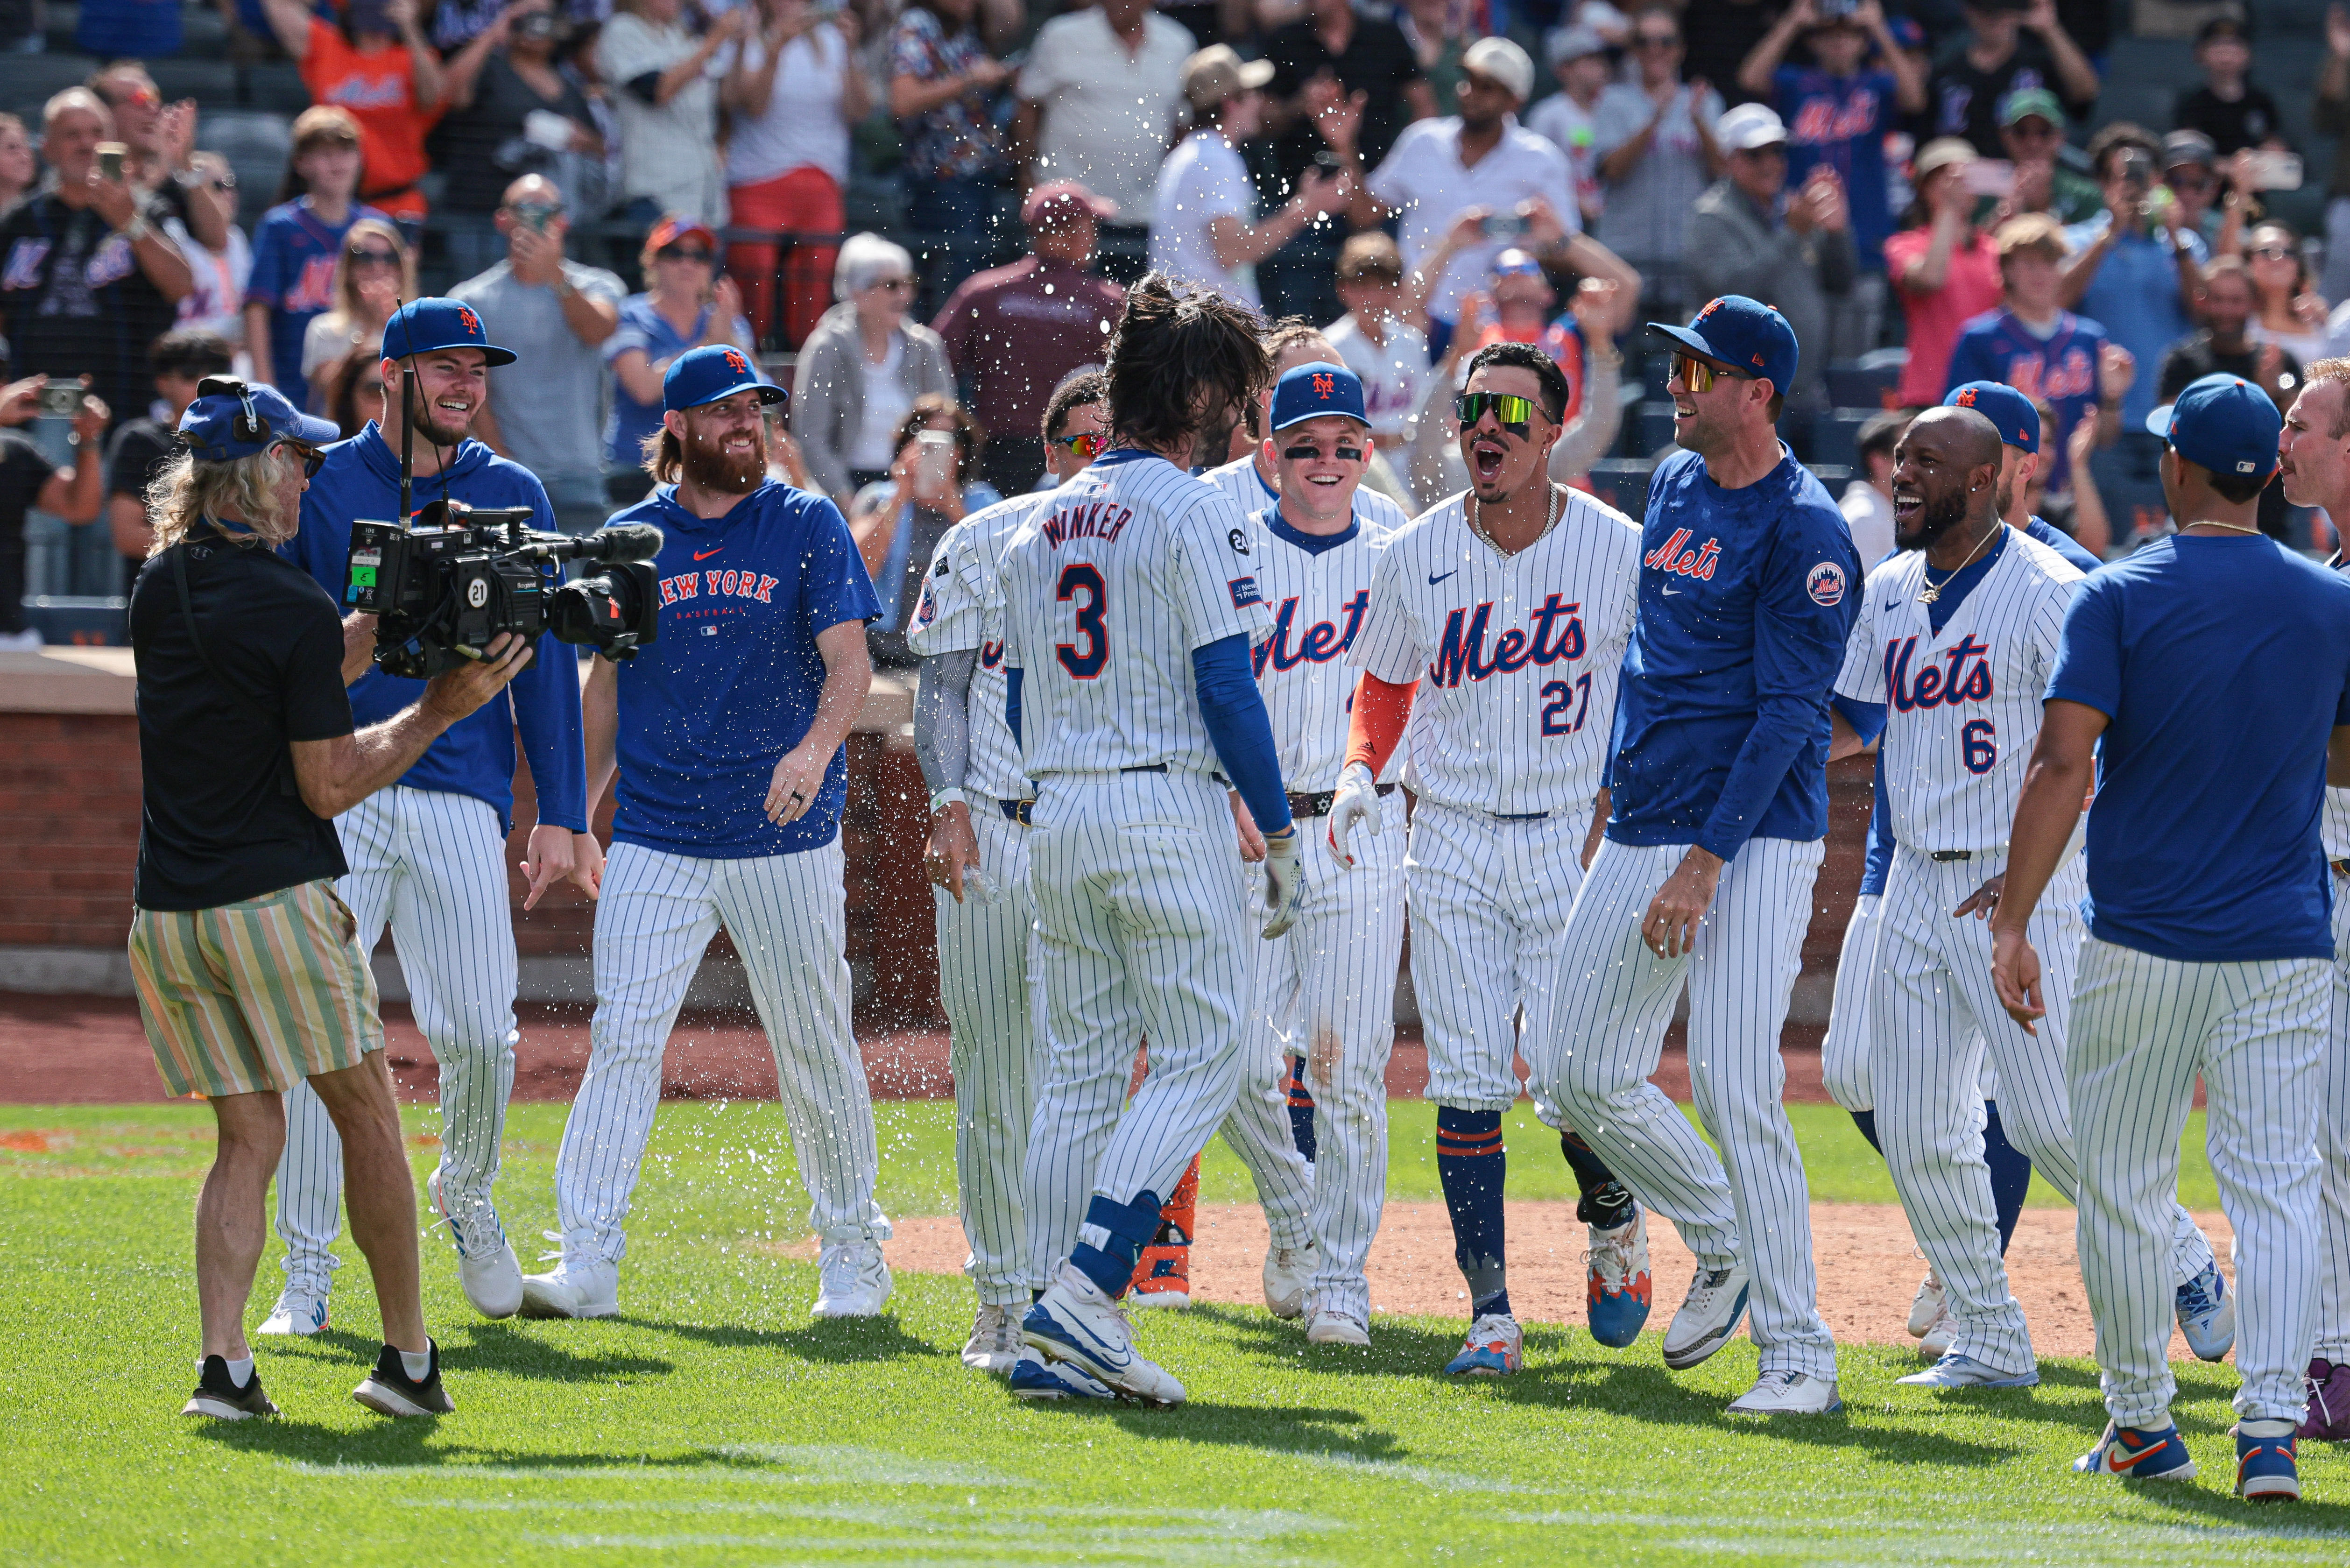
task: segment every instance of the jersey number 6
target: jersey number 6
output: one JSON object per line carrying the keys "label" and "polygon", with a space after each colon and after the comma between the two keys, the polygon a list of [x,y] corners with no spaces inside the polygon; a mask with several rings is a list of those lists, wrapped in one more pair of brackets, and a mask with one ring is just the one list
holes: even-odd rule
{"label": "jersey number 6", "polygon": [[1106,587],[1099,570],[1090,564],[1074,563],[1064,567],[1056,585],[1056,602],[1071,603],[1081,591],[1087,597],[1075,612],[1076,629],[1085,639],[1082,646],[1066,642],[1055,645],[1056,659],[1065,670],[1076,680],[1091,680],[1097,677],[1107,661],[1108,649],[1104,615]]}
{"label": "jersey number 6", "polygon": [[1978,775],[1990,773],[1996,764],[1998,757],[1995,725],[1991,720],[1979,718],[1970,721],[1962,726],[1960,733],[1963,763],[1970,772]]}

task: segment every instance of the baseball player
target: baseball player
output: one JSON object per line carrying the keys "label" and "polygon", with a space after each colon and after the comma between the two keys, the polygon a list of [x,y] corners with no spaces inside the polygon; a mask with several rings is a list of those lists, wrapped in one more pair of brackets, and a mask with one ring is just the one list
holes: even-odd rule
{"label": "baseball player", "polygon": [[[1028,821],[1034,797],[1004,716],[1003,606],[998,566],[1009,540],[1053,495],[1044,490],[973,513],[941,536],[908,633],[909,646],[923,659],[914,721],[915,752],[931,794],[931,828],[924,860],[933,884],[941,996],[950,1021],[951,1069],[957,1099],[956,1153],[960,1206],[981,1306],[962,1359],[975,1369],[1015,1376],[1015,1391],[1059,1397],[1062,1386],[1033,1351],[1023,1360],[1018,1322],[1045,1275],[1027,1262],[1022,1181],[1035,1099],[1035,1036],[1029,947],[1035,910],[1028,891]],[[1050,398],[1042,428],[1049,473],[1061,483],[1087,469],[1107,439],[1103,377],[1088,369],[1067,378]]]}
{"label": "baseball player", "polygon": [[879,1245],[891,1228],[872,1197],[879,1160],[868,1090],[851,1031],[839,816],[847,788],[843,744],[871,685],[864,628],[879,607],[844,521],[830,501],[769,480],[763,407],[785,394],[760,379],[743,351],[722,343],[686,350],[663,375],[663,426],[646,444],[654,493],[614,519],[660,526],[660,638],[623,666],[598,657],[584,691],[590,799],[619,776],[614,842],[596,919],[591,1056],[558,1151],[556,1181],[562,1256],[553,1271],[524,1279],[525,1316],[574,1318],[614,1315],[626,1218],[659,1099],[664,1046],[703,951],[722,924],[736,948],[776,1062],[781,1099],[820,1242],[818,1318],[879,1314],[891,1289]]}
{"label": "baseball player", "polygon": [[2043,966],[2028,923],[2059,870],[2094,778],[2087,832],[2088,936],[2081,947],[2065,1068],[2080,1168],[2077,1238],[2110,1423],[2075,1469],[2142,1480],[2187,1480],[2196,1466],[2168,1411],[2176,1383],[2166,1360],[2168,1251],[2181,1134],[2199,1072],[2207,1093],[2211,1162],[2237,1241],[2236,1493],[2251,1500],[2299,1497],[2295,1444],[2316,1310],[2317,1127],[2334,953],[2320,822],[2326,783],[2350,784],[2350,583],[2258,534],[2257,497],[2275,469],[2282,420],[2269,395],[2239,377],[2204,376],[2147,421],[2168,441],[2160,470],[2176,533],[2081,583],[2069,612],[2012,826],[2006,884],[1992,919],[1994,983],[2011,1017],[2036,1028],[2060,971]]}
{"label": "baseball player", "polygon": [[[1676,453],[1652,477],[1642,542],[1638,623],[1624,659],[1609,768],[1611,815],[1561,942],[1552,993],[1565,1039],[1550,1064],[1550,1091],[1568,1118],[1645,1206],[1673,1218],[1700,1265],[1663,1345],[1667,1366],[1683,1370],[1719,1349],[1751,1304],[1761,1377],[1729,1407],[1733,1413],[1825,1412],[1838,1408],[1833,1342],[1816,1307],[1805,1176],[1783,1104],[1779,1040],[1824,850],[1828,692],[1846,645],[1860,569],[1842,518],[1825,489],[1779,442],[1774,421],[1799,358],[1793,329],[1774,308],[1735,295],[1710,302],[1687,328],[1650,324],[1675,345]],[[1719,1158],[1649,1079],[1683,978],[1690,987],[1689,1057],[1695,1101]]]}
{"label": "baseball player", "polygon": [[[1249,649],[1271,628],[1241,511],[1185,471],[1201,426],[1266,379],[1265,357],[1243,307],[1149,275],[1130,292],[1108,353],[1112,448],[1062,488],[1011,544],[1003,561],[1008,716],[1036,792],[1029,839],[1046,1045],[1025,1171],[1032,1254],[1061,1260],[1023,1324],[1023,1337],[1049,1361],[1072,1364],[1116,1392],[1156,1403],[1180,1403],[1181,1383],[1139,1354],[1119,1303],[1179,1177],[1237,1099],[1253,931],[1224,780],[1240,792],[1266,840],[1267,936],[1288,929],[1297,884],[1297,841]],[[1133,1044],[1148,1036],[1151,1071],[1127,1105]]]}
{"label": "baseball player", "polygon": [[[1876,1123],[1898,1193],[1948,1301],[1950,1343],[1933,1367],[1901,1381],[1932,1387],[2030,1386],[2039,1382],[2026,1323],[2007,1287],[1989,1168],[1976,1156],[1981,1065],[1987,1053],[2007,1094],[2007,1123],[2046,1177],[2067,1195],[2078,1187],[2062,1079],[2064,1008],[2053,1008],[2042,1032],[2029,1036],[2004,1019],[1989,982],[1987,916],[1999,901],[2006,834],[2064,618],[2082,571],[1998,519],[2003,425],[1970,402],[1922,413],[1897,444],[1894,496],[1898,555],[1872,574],[1836,689],[1833,754],[1847,754],[1877,734],[1897,848],[1888,873],[1872,972],[1869,1080],[1877,1094]],[[2175,1283],[2192,1344],[2201,1324],[2183,1308],[2189,1296],[2228,1305],[2208,1241],[2174,1200]],[[2078,857],[2060,871],[2060,897],[2039,914],[2037,932],[2060,982],[2080,944]]]}
{"label": "baseball player", "polygon": [[[355,916],[360,951],[371,951],[389,923],[420,1028],[440,1065],[442,1152],[427,1188],[459,1254],[461,1284],[473,1308],[491,1319],[511,1315],[521,1303],[521,1271],[491,1199],[515,1069],[516,961],[504,853],[512,814],[517,727],[536,789],[539,821],[528,838],[526,909],[562,877],[594,897],[602,867],[601,850],[587,830],[577,658],[549,633],[505,701],[492,701],[443,734],[397,784],[344,812],[336,826],[350,867],[337,889]],[[488,341],[477,314],[454,300],[423,297],[398,309],[383,332],[384,416],[353,438],[331,447],[303,500],[302,529],[282,552],[344,602],[353,520],[398,517],[401,446],[411,451],[416,507],[442,499],[478,508],[529,507],[534,527],[553,532],[558,524],[539,480],[467,435],[486,398],[486,371],[516,357]],[[327,1327],[343,1178],[341,1144],[323,1102],[305,1085],[286,1096],[287,1138],[278,1167],[277,1230],[286,1245],[286,1284],[259,1333],[308,1334]],[[353,618],[345,671],[358,723],[365,726],[414,703],[425,684],[375,671],[365,663],[374,619]]]}
{"label": "baseball player", "polygon": [[[1245,404],[1243,423],[1250,448],[1239,457],[1209,470],[1201,476],[1229,495],[1247,515],[1254,516],[1278,503],[1281,495],[1278,462],[1265,455],[1271,449],[1264,441],[1274,384],[1270,382]],[[1275,381],[1304,364],[1345,364],[1342,355],[1323,332],[1297,321],[1278,324],[1263,337]],[[1400,529],[1410,518],[1394,500],[1378,491],[1357,489],[1356,514],[1390,534]]]}
{"label": "baseball player", "polygon": [[1584,1194],[1577,1213],[1591,1229],[1590,1329],[1604,1344],[1629,1345],[1646,1318],[1650,1290],[1644,1220],[1622,1188],[1569,1131],[1543,1072],[1561,1024],[1546,973],[1584,877],[1622,651],[1632,632],[1639,539],[1628,518],[1546,477],[1566,395],[1564,374],[1538,346],[1501,342],[1479,350],[1456,406],[1472,488],[1409,524],[1380,556],[1352,660],[1363,670],[1326,837],[1337,858],[1381,876],[1392,852],[1381,842],[1392,810],[1375,781],[1410,731],[1405,782],[1417,796],[1402,873],[1412,918],[1412,976],[1426,1030],[1440,1176],[1471,1307],[1470,1331],[1448,1374],[1499,1376],[1520,1369],[1523,1338],[1507,1294],[1502,1116],[1520,1093],[1513,1055],[1527,1056],[1538,1116],[1557,1130]]}
{"label": "baseball player", "polygon": [[[2316,1440],[2350,1441],[2350,790],[2329,786],[2321,824],[2322,845],[2333,877],[2332,919],[2335,958],[2318,1146],[2323,1164],[2320,1218],[2323,1241],[2314,1345],[2304,1380],[2310,1401],[2297,1436]],[[2280,482],[2289,503],[2324,507],[2331,517],[2350,520],[2350,359],[2326,358],[2306,367],[2302,390],[2287,414],[2280,444]],[[2339,548],[2329,564],[2338,573],[2350,567]]]}

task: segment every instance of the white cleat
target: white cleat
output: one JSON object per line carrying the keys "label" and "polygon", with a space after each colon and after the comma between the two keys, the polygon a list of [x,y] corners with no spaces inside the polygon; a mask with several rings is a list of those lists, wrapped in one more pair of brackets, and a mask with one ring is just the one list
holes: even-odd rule
{"label": "white cleat", "polygon": [[1941,1356],[1934,1366],[1923,1371],[1897,1379],[1899,1385],[1939,1388],[2022,1388],[2038,1386],[2040,1378],[2036,1366],[2022,1374],[2009,1374],[1962,1354],[1953,1353]]}
{"label": "white cleat", "polygon": [[1307,1342],[1316,1344],[1367,1347],[1370,1343],[1367,1324],[1345,1312],[1325,1309],[1311,1314],[1306,1331]]}
{"label": "white cleat", "polygon": [[280,1295],[269,1314],[255,1332],[266,1335],[307,1336],[321,1332],[329,1326],[328,1297],[323,1293],[316,1294],[289,1286]]}
{"label": "white cleat", "polygon": [[1907,1323],[1907,1331],[1912,1338],[1923,1338],[1939,1319],[1947,1314],[1946,1292],[1930,1269],[1921,1281],[1913,1298]]}
{"label": "white cleat", "polygon": [[2235,1341],[2236,1315],[2234,1296],[2214,1262],[2174,1293],[2177,1324],[2190,1350],[2201,1360],[2214,1363],[2225,1358]]}
{"label": "white cleat", "polygon": [[999,1376],[1010,1376],[1017,1361],[1022,1345],[1018,1324],[1020,1309],[1007,1304],[983,1303],[979,1309],[971,1334],[961,1355],[965,1366]]}
{"label": "white cleat", "polygon": [[1029,1309],[1023,1322],[1023,1339],[1050,1362],[1073,1363],[1115,1391],[1157,1405],[1183,1404],[1186,1393],[1179,1380],[1135,1351],[1130,1325],[1120,1308],[1079,1270],[1064,1260],[1044,1295]]}
{"label": "white cleat", "polygon": [[443,1194],[441,1170],[437,1166],[427,1179],[431,1202],[449,1226],[451,1238],[460,1259],[461,1284],[470,1303],[485,1318],[496,1320],[513,1316],[523,1304],[523,1278],[515,1254],[504,1233],[494,1208],[486,1199],[460,1203],[459,1211],[452,1214]]}
{"label": "white cleat", "polygon": [[1721,1348],[1735,1332],[1747,1309],[1750,1288],[1750,1273],[1742,1262],[1720,1269],[1697,1268],[1684,1302],[1669,1326],[1662,1348],[1662,1358],[1669,1368],[1678,1371],[1696,1366]]}
{"label": "white cleat", "polygon": [[520,1316],[536,1319],[589,1319],[617,1316],[617,1264],[577,1262],[566,1260],[546,1274],[523,1276]]}
{"label": "white cleat", "polygon": [[1955,1338],[1958,1322],[1946,1304],[1931,1322],[1919,1340],[1918,1349],[1921,1357],[1937,1361],[1948,1354]]}
{"label": "white cleat", "polygon": [[820,1288],[812,1310],[816,1318],[871,1317],[879,1314],[891,1295],[893,1282],[878,1242],[863,1240],[825,1243],[819,1257]]}
{"label": "white cleat", "polygon": [[1312,1276],[1320,1261],[1317,1245],[1309,1240],[1304,1246],[1293,1248],[1271,1247],[1268,1251],[1261,1272],[1266,1308],[1278,1319],[1295,1319],[1302,1316]]}
{"label": "white cleat", "polygon": [[1835,1381],[1794,1372],[1777,1371],[1763,1373],[1752,1387],[1728,1406],[1729,1413],[1746,1415],[1804,1414],[1832,1414],[1843,1408]]}

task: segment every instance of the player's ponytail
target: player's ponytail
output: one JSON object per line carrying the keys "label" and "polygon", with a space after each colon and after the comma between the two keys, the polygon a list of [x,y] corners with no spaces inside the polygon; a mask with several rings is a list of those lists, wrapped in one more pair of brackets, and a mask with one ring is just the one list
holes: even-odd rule
{"label": "player's ponytail", "polygon": [[1271,360],[1260,341],[1257,319],[1246,307],[1222,296],[1180,286],[1164,275],[1153,271],[1129,289],[1124,309],[1110,341],[1106,369],[1112,433],[1146,448],[1163,450],[1182,446],[1226,410],[1244,403],[1271,379]]}

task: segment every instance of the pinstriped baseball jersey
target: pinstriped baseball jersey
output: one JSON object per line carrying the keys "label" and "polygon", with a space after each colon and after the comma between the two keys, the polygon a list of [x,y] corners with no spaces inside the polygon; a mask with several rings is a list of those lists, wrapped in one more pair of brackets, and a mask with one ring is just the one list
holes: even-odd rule
{"label": "pinstriped baseball jersey", "polygon": [[979,654],[968,694],[969,754],[963,787],[993,799],[1019,799],[1032,793],[1022,772],[1019,748],[1007,723],[1003,592],[999,571],[1005,550],[1017,531],[1056,493],[1044,491],[1016,497],[965,516],[941,538],[906,636],[910,649],[922,658],[973,649]]}
{"label": "pinstriped baseball jersey", "polygon": [[1504,558],[1469,527],[1463,492],[1424,514],[1388,542],[1374,575],[1370,609],[1353,649],[1352,662],[1390,683],[1419,681],[1404,782],[1444,805],[1509,815],[1587,808],[1596,794],[1607,748],[1621,664],[1637,615],[1641,534],[1629,518],[1585,494],[1567,491],[1556,525],[1533,546]]}
{"label": "pinstriped baseball jersey", "polygon": [[2043,695],[2060,645],[2064,615],[2084,573],[2049,547],[2002,525],[1990,568],[1936,635],[1919,595],[1925,585],[1925,552],[1898,554],[1870,575],[1835,690],[1847,699],[1887,706],[1887,728],[1879,752],[1896,841],[1924,852],[1994,849],[2007,845],[2025,766],[2042,722]]}
{"label": "pinstriped baseball jersey", "polygon": [[1237,634],[1258,641],[1270,631],[1248,520],[1229,497],[1149,452],[1120,448],[1059,488],[1009,543],[1003,563],[1006,666],[1023,670],[1024,774],[1098,774],[1160,764],[1204,775],[1221,766],[1198,706],[1192,651]]}
{"label": "pinstriped baseball jersey", "polygon": [[2350,858],[2350,788],[2339,788],[2329,786],[2326,791],[2321,816],[2321,837],[2324,854],[2329,860]]}
{"label": "pinstriped baseball jersey", "polygon": [[[1251,518],[1279,503],[1279,493],[1258,472],[1253,457],[1245,457],[1203,472],[1200,477],[1233,499]],[[1389,534],[1401,530],[1411,518],[1394,500],[1365,485],[1357,489],[1353,508],[1356,517],[1378,525]]]}
{"label": "pinstriped baseball jersey", "polygon": [[1283,778],[1295,792],[1334,789],[1347,752],[1354,670],[1346,659],[1368,611],[1374,569],[1393,532],[1360,514],[1343,535],[1317,538],[1290,528],[1270,506],[1253,519],[1262,591],[1274,621],[1273,635],[1254,649],[1253,661],[1275,739]]}

